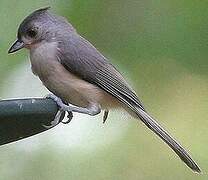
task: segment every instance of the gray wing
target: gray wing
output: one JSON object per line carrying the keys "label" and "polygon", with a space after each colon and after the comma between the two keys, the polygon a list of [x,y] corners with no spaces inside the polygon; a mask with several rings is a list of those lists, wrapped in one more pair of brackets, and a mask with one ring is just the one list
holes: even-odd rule
{"label": "gray wing", "polygon": [[73,36],[65,38],[65,41],[60,42],[59,47],[59,55],[58,55],[60,62],[64,65],[66,69],[83,79],[98,86],[109,93],[115,97],[120,101],[126,105],[134,112],[135,112],[145,125],[155,133],[165,142],[171,147],[186,165],[190,167],[193,171],[200,172],[200,168],[182,146],[176,141],[145,111],[143,106],[136,95],[128,85],[123,78],[119,72],[107,61],[105,57],[101,54],[87,41],[81,37],[77,34],[73,34]]}
{"label": "gray wing", "polygon": [[86,40],[77,34],[76,34],[59,43],[59,52],[58,56],[60,61],[65,67],[69,71],[75,74],[81,78],[89,82],[98,86],[112,95],[118,99],[125,104],[134,111],[134,105],[144,110],[144,108],[137,96],[129,86],[122,76],[111,63],[109,63],[105,57],[90,43]]}

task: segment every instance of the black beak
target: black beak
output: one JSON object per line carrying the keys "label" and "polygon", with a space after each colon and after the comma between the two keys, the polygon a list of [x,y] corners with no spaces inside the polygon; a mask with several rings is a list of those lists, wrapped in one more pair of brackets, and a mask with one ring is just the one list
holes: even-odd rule
{"label": "black beak", "polygon": [[25,45],[22,41],[18,40],[16,40],[13,45],[12,45],[8,51],[8,53],[13,53],[23,48]]}

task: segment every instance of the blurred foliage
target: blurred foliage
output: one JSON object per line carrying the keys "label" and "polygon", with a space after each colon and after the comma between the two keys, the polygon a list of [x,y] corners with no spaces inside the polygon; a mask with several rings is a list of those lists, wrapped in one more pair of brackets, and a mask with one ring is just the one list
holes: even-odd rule
{"label": "blurred foliage", "polygon": [[0,0],[0,6],[1,23],[0,32],[0,80],[5,84],[1,84],[0,91],[6,84],[5,79],[27,56],[27,51],[22,51],[14,55],[7,55],[7,50],[16,36],[16,31],[21,20],[35,9],[46,6],[51,6],[53,11],[66,17],[76,27],[77,31],[89,40],[107,57],[112,61],[131,82],[140,96],[148,110],[172,133],[191,153],[203,170],[203,175],[198,175],[193,173],[159,140],[154,136],[142,125],[135,121],[130,121],[130,128],[118,141],[93,153],[80,151],[71,151],[63,153],[53,150],[48,143],[42,142],[42,148],[32,153],[18,151],[14,144],[6,146],[0,148],[0,157],[1,161],[0,170],[0,180],[53,179],[75,179],[79,180],[94,179],[113,179],[124,180],[147,179],[162,180],[207,179],[208,158],[207,154],[208,148],[207,143],[208,133],[207,129],[208,125],[208,98],[208,48],[207,44],[208,36],[208,1],[186,0],[182,1],[160,0],[133,0],[129,1],[123,0],[106,0],[102,1],[92,0],[35,1],[29,0],[15,1]]}

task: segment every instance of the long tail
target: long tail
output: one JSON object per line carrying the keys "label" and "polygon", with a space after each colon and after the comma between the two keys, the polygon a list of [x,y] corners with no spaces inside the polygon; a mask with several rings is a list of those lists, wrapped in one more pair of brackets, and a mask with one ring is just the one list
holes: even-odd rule
{"label": "long tail", "polygon": [[153,118],[144,111],[142,109],[138,108],[137,108],[135,113],[136,113],[145,125],[160,137],[163,141],[167,143],[170,148],[178,155],[183,162],[195,172],[199,173],[201,172],[200,168],[196,163],[186,151],[182,146],[167,133]]}

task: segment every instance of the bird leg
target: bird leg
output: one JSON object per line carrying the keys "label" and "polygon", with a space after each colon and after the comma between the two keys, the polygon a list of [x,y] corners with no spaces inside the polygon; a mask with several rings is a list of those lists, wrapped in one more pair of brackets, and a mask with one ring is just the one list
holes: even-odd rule
{"label": "bird leg", "polygon": [[[59,108],[59,109],[53,121],[52,121],[50,126],[44,125],[42,125],[46,128],[50,128],[56,126],[60,121],[60,119],[63,112],[67,111],[68,113],[68,120],[66,121],[61,121],[61,122],[65,124],[69,123],[72,119],[73,117],[73,113],[71,112],[76,112],[86,114],[93,116],[98,114],[102,111],[101,110],[100,106],[94,103],[89,105],[89,106],[85,108],[81,107],[78,107],[71,104],[66,105],[61,99],[53,94],[50,94],[46,96],[46,98],[50,98],[56,102]],[[107,118],[106,110],[103,119],[104,122]]]}
{"label": "bird leg", "polygon": [[[63,121],[62,115],[65,111],[61,108],[59,107],[57,114],[56,114],[54,119],[51,123],[51,125],[43,125],[44,127],[48,129],[49,128],[51,128],[55,126],[61,122],[64,124],[65,124],[69,123],[72,119],[73,118],[73,114],[72,111],[67,111],[68,115],[67,116],[68,120],[67,121]],[[59,98],[52,94],[48,94],[46,97],[46,98],[50,98],[56,102],[61,98]],[[61,100],[60,101],[63,103]],[[62,119],[61,121],[59,120]]]}
{"label": "bird leg", "polygon": [[86,114],[93,116],[99,114],[101,111],[101,109],[99,105],[95,103],[88,104],[90,105],[85,108],[76,106],[75,106],[71,104],[65,105],[67,104],[64,104],[62,100],[58,97],[52,94],[48,95],[48,98],[50,98],[54,100],[62,111],[67,111],[68,113],[72,112],[76,112]]}

